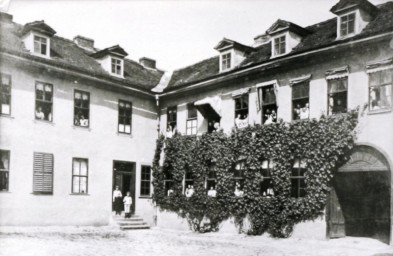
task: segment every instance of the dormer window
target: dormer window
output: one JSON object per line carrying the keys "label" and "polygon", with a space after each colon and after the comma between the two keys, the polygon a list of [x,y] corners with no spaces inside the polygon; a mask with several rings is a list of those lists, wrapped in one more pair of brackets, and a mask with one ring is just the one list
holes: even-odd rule
{"label": "dormer window", "polygon": [[342,37],[350,35],[355,33],[355,21],[356,15],[355,13],[351,13],[340,17],[340,36]]}
{"label": "dormer window", "polygon": [[221,56],[221,67],[222,71],[225,71],[231,69],[231,53],[226,53]]}
{"label": "dormer window", "polygon": [[114,58],[111,58],[111,72],[116,75],[122,75],[122,60]]}
{"label": "dormer window", "polygon": [[34,38],[34,53],[44,55],[46,56],[48,51],[47,48],[48,47],[47,38],[35,35]]}
{"label": "dormer window", "polygon": [[284,35],[285,36],[278,37],[274,39],[274,56],[278,56],[286,53],[286,36]]}

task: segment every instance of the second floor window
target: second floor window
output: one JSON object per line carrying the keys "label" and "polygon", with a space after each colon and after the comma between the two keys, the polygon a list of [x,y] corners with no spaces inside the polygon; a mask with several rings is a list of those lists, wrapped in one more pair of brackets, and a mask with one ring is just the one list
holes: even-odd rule
{"label": "second floor window", "polygon": [[258,89],[259,91],[259,97],[262,98],[262,112],[262,124],[268,124],[275,123],[277,120],[277,110],[276,95],[274,87],[274,85],[270,85],[268,86],[262,87]]}
{"label": "second floor window", "polygon": [[72,193],[81,194],[87,194],[88,192],[88,159],[77,158],[73,158],[73,162],[72,181]]}
{"label": "second floor window", "polygon": [[150,196],[151,192],[150,193],[151,179],[151,167],[149,166],[142,166],[141,169],[141,180],[140,195],[143,196]]}
{"label": "second floor window", "polygon": [[39,82],[37,82],[36,85],[36,96],[35,109],[36,107],[35,114],[35,119],[38,120],[44,120],[52,122],[53,114],[52,115],[53,103],[53,85]]}
{"label": "second floor window", "polygon": [[119,103],[119,107],[118,126],[118,132],[121,133],[131,134],[131,130],[132,112],[132,103],[130,102],[120,100]]}
{"label": "second floor window", "polygon": [[352,34],[355,32],[355,13],[353,13],[343,16],[340,17],[341,22],[340,27],[340,36],[344,36]]}
{"label": "second floor window", "polygon": [[1,74],[0,72],[0,115],[2,114],[6,115],[10,115],[11,111],[11,76],[5,74]]}
{"label": "second floor window", "polygon": [[306,163],[302,160],[296,159],[291,172],[291,178],[290,176],[291,184],[291,197],[300,198],[298,197],[303,197],[307,194],[306,193],[305,187],[306,189],[305,180],[305,176],[304,176],[306,169]]}
{"label": "second floor window", "polygon": [[34,52],[43,55],[47,55],[47,38],[39,36],[34,36]]}
{"label": "second floor window", "polygon": [[305,82],[299,83],[292,86],[292,98],[293,116],[293,120],[304,119],[308,119],[309,117],[309,82],[307,81]]}
{"label": "second floor window", "polygon": [[177,124],[177,106],[167,107],[167,130],[170,132],[174,132],[176,128]]}
{"label": "second floor window", "polygon": [[33,177],[33,193],[42,194],[53,194],[53,169],[54,167],[53,154],[43,153],[38,153],[34,152]]}
{"label": "second floor window", "polygon": [[9,187],[9,174],[10,156],[10,151],[2,150],[0,150],[0,191],[8,191]]}
{"label": "second floor window", "polygon": [[285,36],[278,37],[274,39],[274,56],[276,56],[281,55],[286,53],[286,36],[284,35]]}
{"label": "second floor window", "polygon": [[238,128],[242,128],[248,125],[249,103],[249,101],[248,94],[244,94],[239,97],[237,97],[234,99],[235,103],[235,123]]}
{"label": "second floor window", "polygon": [[347,94],[348,84],[347,77],[343,78],[337,79],[332,79],[328,80],[328,113],[329,115],[334,114],[343,113],[347,111]]}
{"label": "second floor window", "polygon": [[193,103],[187,105],[187,112],[186,131],[186,135],[196,135],[197,133],[197,110]]}
{"label": "second floor window", "polygon": [[85,127],[89,127],[89,112],[90,94],[87,92],[76,90],[75,89],[74,96],[74,125],[76,126]]}
{"label": "second floor window", "polygon": [[372,73],[369,74],[369,105],[370,111],[390,110],[392,106],[392,95],[393,73],[393,69],[387,69],[389,70],[384,70]]}
{"label": "second floor window", "polygon": [[114,74],[118,75],[122,75],[122,61],[120,59],[112,58],[111,59],[111,72]]}
{"label": "second floor window", "polygon": [[226,53],[221,56],[221,67],[222,71],[229,70],[231,67],[231,53]]}

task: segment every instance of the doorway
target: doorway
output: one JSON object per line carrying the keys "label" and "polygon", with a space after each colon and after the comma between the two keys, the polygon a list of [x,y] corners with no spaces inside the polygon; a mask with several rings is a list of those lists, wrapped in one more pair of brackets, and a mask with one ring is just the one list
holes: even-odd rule
{"label": "doorway", "polygon": [[334,178],[327,208],[328,233],[328,237],[335,238],[347,236],[364,237],[374,238],[386,243],[390,242],[390,202],[391,198],[390,193],[390,171],[386,160],[383,155],[370,147],[362,146],[357,148],[352,152],[350,160],[344,166],[340,167]]}
{"label": "doorway", "polygon": [[[135,162],[117,161],[113,161],[113,184],[112,191],[114,190],[117,185],[122,192],[123,198],[129,191],[132,198],[131,213],[134,214],[135,212],[135,191],[136,179],[135,181],[136,164]],[[114,205],[112,202],[112,210],[114,210]]]}

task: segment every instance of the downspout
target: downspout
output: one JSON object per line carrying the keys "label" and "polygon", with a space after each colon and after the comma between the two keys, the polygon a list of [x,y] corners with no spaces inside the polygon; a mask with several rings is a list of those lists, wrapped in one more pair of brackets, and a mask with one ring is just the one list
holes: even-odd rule
{"label": "downspout", "polygon": [[[157,121],[157,139],[161,138],[160,137],[160,107],[159,96],[157,93],[155,96],[156,101],[156,105]],[[154,214],[153,216],[154,226],[157,226],[158,210],[158,208],[154,202]]]}

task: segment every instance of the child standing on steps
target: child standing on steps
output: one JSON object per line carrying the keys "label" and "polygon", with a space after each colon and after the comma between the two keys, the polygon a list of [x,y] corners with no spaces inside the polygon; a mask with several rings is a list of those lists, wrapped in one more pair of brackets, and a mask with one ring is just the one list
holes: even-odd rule
{"label": "child standing on steps", "polygon": [[124,198],[123,200],[124,204],[125,216],[125,218],[130,218],[131,216],[130,208],[132,204],[132,197],[130,196],[130,192],[127,192],[127,194]]}

